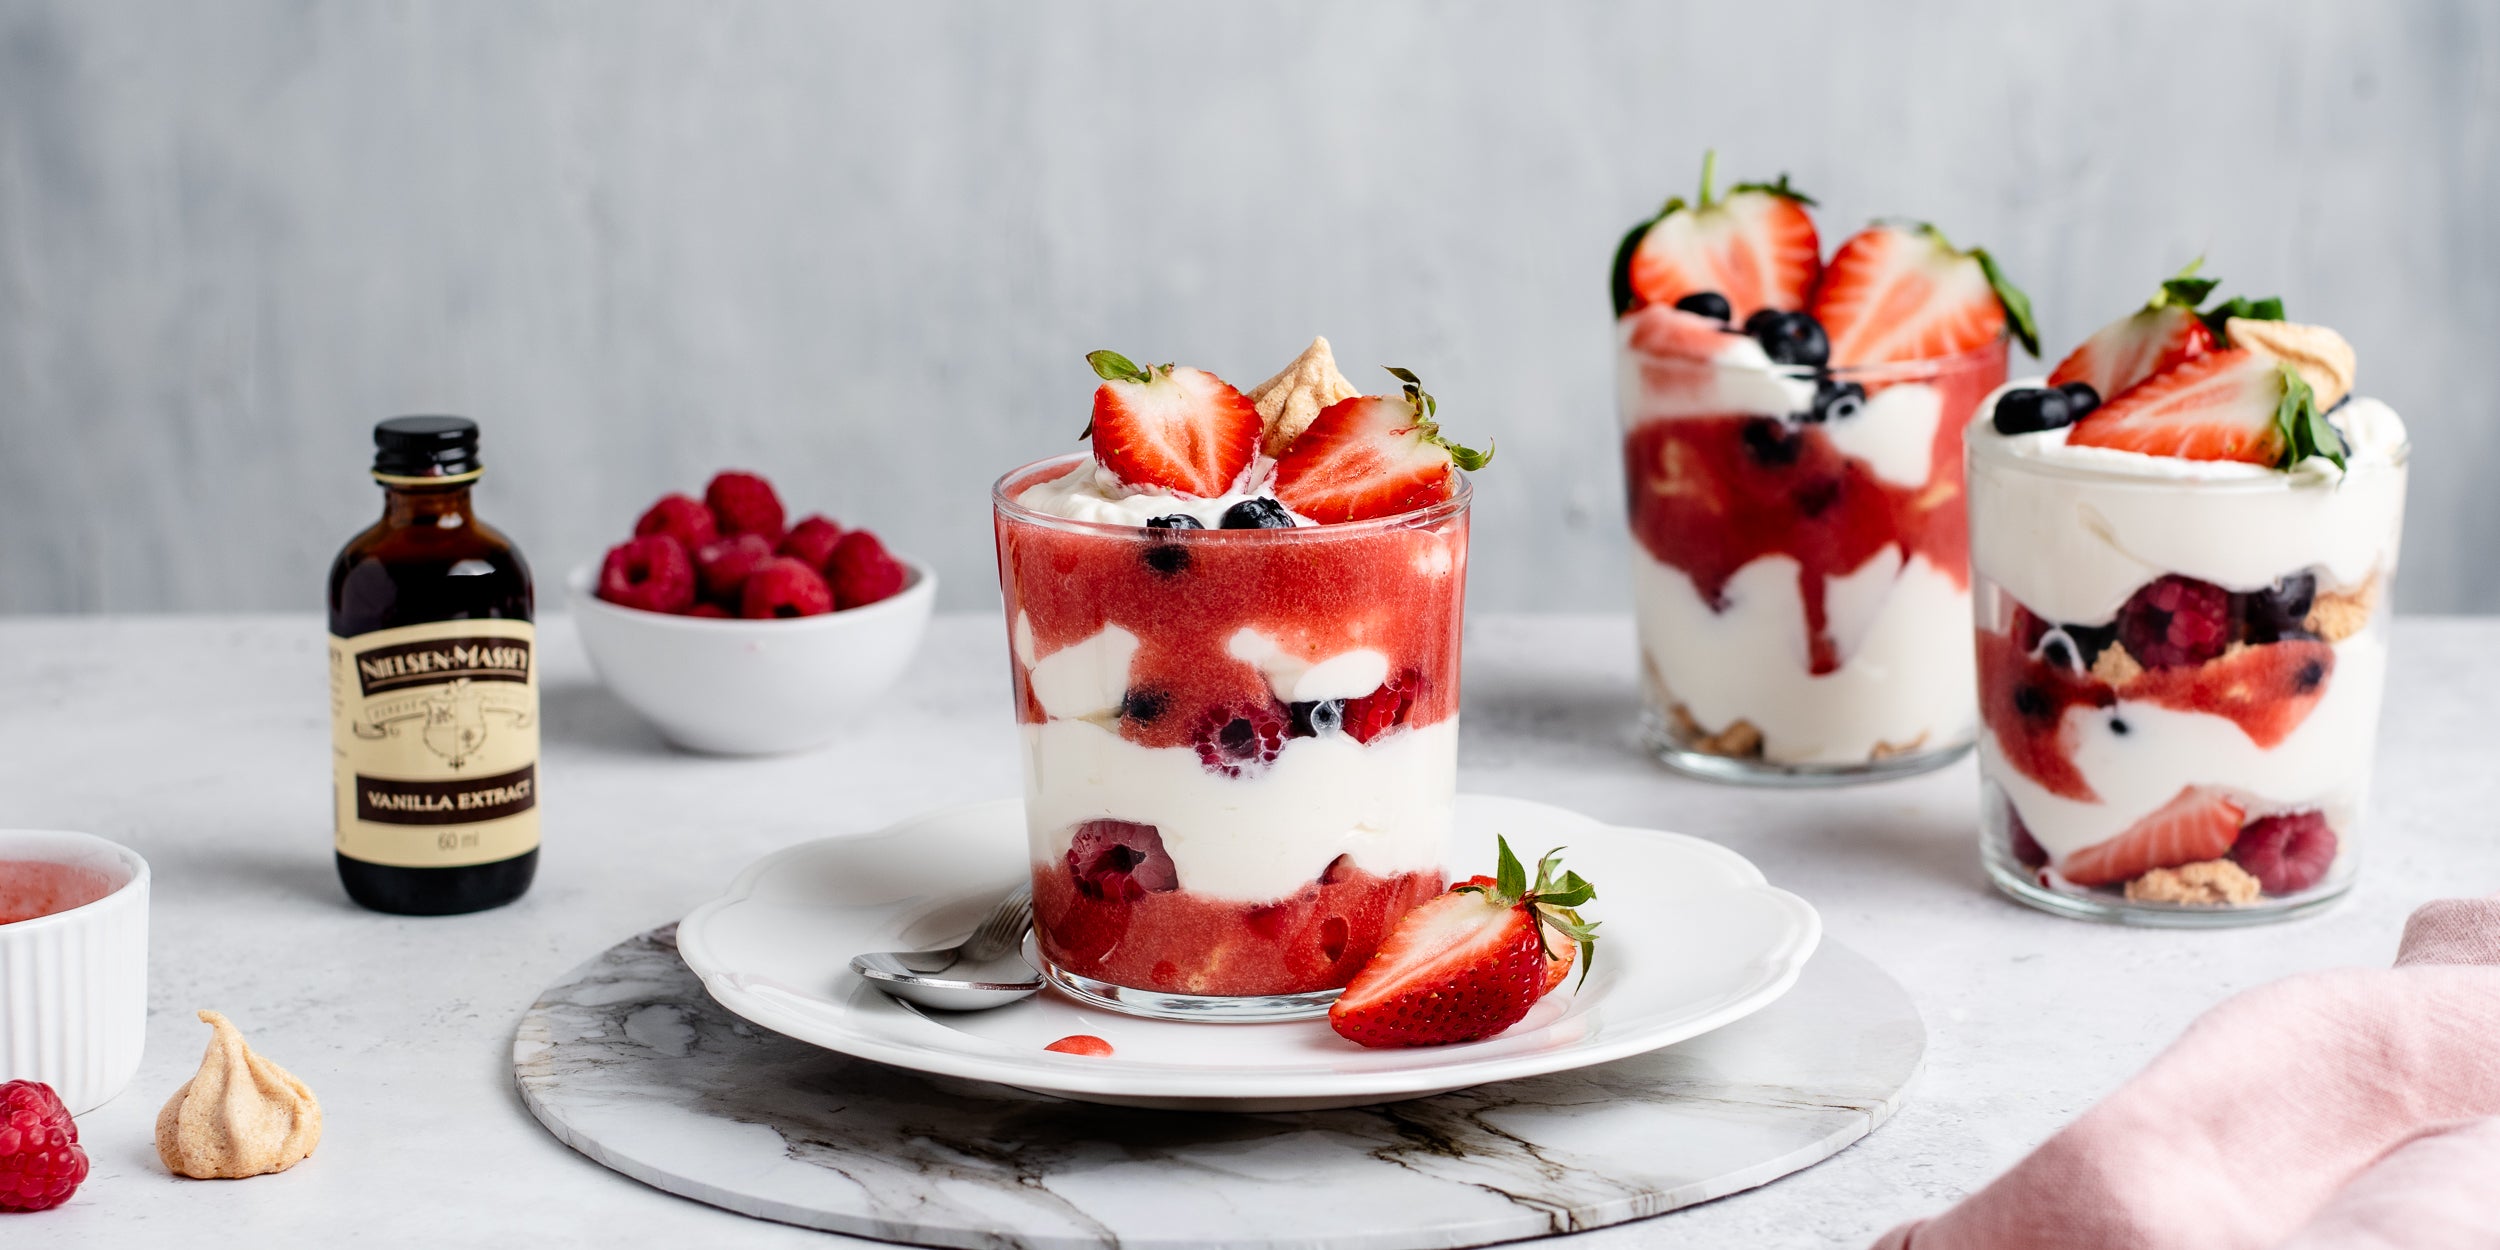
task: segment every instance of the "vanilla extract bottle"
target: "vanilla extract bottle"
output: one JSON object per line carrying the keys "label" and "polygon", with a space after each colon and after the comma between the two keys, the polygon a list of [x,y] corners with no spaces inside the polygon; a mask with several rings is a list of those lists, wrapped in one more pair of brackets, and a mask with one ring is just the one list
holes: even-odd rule
{"label": "vanilla extract bottle", "polygon": [[385,493],[382,519],[348,542],[333,564],[328,582],[336,864],[347,894],[364,907],[399,914],[436,915],[472,912],[507,904],[528,891],[538,862],[539,707],[530,573],[520,551],[472,512],[471,489],[482,473],[475,422],[456,416],[403,416],[376,424],[373,475]]}

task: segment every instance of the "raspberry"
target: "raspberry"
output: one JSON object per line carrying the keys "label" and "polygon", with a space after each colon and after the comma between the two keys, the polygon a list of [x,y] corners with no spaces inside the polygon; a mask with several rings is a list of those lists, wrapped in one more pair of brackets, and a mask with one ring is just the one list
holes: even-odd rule
{"label": "raspberry", "polygon": [[785,533],[785,513],[783,505],[771,484],[758,474],[733,470],[720,472],[708,484],[705,498],[722,534],[754,533],[763,535],[768,543],[777,544]]}
{"label": "raspberry", "polygon": [[2243,828],[2230,852],[2230,857],[2256,878],[2268,894],[2286,895],[2308,890],[2324,878],[2336,858],[2338,838],[2319,810],[2264,816]]}
{"label": "raspberry", "polygon": [[908,570],[889,554],[879,539],[870,531],[862,529],[843,534],[825,563],[826,575],[832,586],[838,606],[847,609],[877,602],[901,591],[908,579]]}
{"label": "raspberry", "polygon": [[2214,584],[2170,574],[2138,590],[2119,611],[2118,624],[2120,640],[2132,655],[2146,667],[2156,669],[2197,666],[2218,656],[2229,646],[2231,629],[2231,596]]}
{"label": "raspberry", "polygon": [[1424,684],[1420,672],[1410,668],[1402,671],[1371,693],[1345,702],[1342,714],[1344,732],[1365,744],[1396,726],[1406,723]]}
{"label": "raspberry", "polygon": [[1261,770],[1279,756],[1286,737],[1287,721],[1284,709],[1271,704],[1247,704],[1234,709],[1215,708],[1203,717],[1193,737],[1201,763],[1211,771],[1235,778]]}
{"label": "raspberry", "polygon": [[758,534],[738,534],[721,539],[696,551],[694,559],[704,597],[727,606],[739,603],[744,586],[751,574],[774,557],[772,544]]}
{"label": "raspberry", "polygon": [[833,611],[833,597],[822,576],[801,561],[787,557],[772,557],[747,578],[742,592],[741,615],[749,619],[790,618],[823,614]]}
{"label": "raspberry", "polygon": [[684,547],[674,538],[661,532],[638,537],[609,551],[604,559],[598,597],[623,606],[661,613],[683,612],[694,603],[695,577]]}
{"label": "raspberry", "polygon": [[702,502],[684,494],[672,494],[659,499],[637,522],[633,531],[636,536],[664,533],[677,539],[688,552],[698,551],[718,537],[716,522],[711,510]]}
{"label": "raspberry", "polygon": [[1066,860],[1079,892],[1092,899],[1136,900],[1150,893],[1168,892],[1178,888],[1176,867],[1163,844],[1157,827],[1112,818],[1086,821],[1075,834]]}
{"label": "raspberry", "polygon": [[692,617],[719,619],[734,619],[734,614],[716,602],[706,601],[698,601],[683,614]]}
{"label": "raspberry", "polygon": [[50,1209],[66,1201],[88,1175],[89,1164],[70,1114],[49,1085],[24,1079],[0,1084],[0,1212],[29,1212]]}
{"label": "raspberry", "polygon": [[813,514],[794,525],[780,542],[779,553],[799,559],[822,572],[827,566],[828,558],[844,533],[839,525],[820,514]]}

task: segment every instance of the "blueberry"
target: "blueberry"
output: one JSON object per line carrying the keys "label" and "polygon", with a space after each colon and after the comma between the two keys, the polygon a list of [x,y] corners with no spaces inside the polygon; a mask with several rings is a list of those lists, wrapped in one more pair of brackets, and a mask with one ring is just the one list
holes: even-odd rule
{"label": "blueberry", "polygon": [[1339,732],[1343,722],[1343,700],[1325,700],[1313,702],[1298,702],[1289,705],[1289,735],[1293,737],[1316,737]]}
{"label": "blueberry", "polygon": [[1745,332],[1759,342],[1770,359],[1777,364],[1821,368],[1829,359],[1829,343],[1823,327],[1809,313],[1764,309],[1751,314],[1744,326]]}
{"label": "blueberry", "polygon": [[1186,547],[1169,541],[1157,541],[1147,545],[1142,555],[1143,561],[1153,572],[1166,577],[1175,576],[1187,570],[1191,564],[1191,553]]}
{"label": "blueberry", "polygon": [[1226,510],[1221,520],[1221,529],[1280,529],[1293,527],[1293,520],[1282,505],[1274,499],[1252,498],[1236,503]]}
{"label": "blueberry", "polygon": [[2088,668],[2117,638],[2117,627],[2114,623],[2104,626],[2065,625],[2061,627],[2074,644],[2079,654],[2082,667]]}
{"label": "blueberry", "polygon": [[2036,686],[2025,684],[2017,687],[2013,693],[2012,702],[2017,712],[2029,719],[2037,721],[2047,721],[2056,713],[2056,707],[2046,693]]}
{"label": "blueberry", "polygon": [[2314,602],[2316,582],[2314,574],[2305,572],[2287,576],[2265,589],[2242,596],[2240,608],[2246,622],[2248,642],[2261,644],[2307,636],[2306,619]]}
{"label": "blueberry", "polygon": [[2094,661],[2116,638],[2116,626],[2087,626],[2066,624],[2053,627],[2043,640],[2040,650],[2041,658],[2048,663],[2075,671],[2088,670]]}
{"label": "blueberry", "polygon": [[1675,301],[1673,306],[1679,310],[1711,318],[1724,323],[1732,318],[1732,309],[1727,299],[1717,292],[1703,291],[1689,294]]}
{"label": "blueberry", "polygon": [[1998,400],[1994,411],[1993,424],[1998,433],[2006,435],[2025,434],[2063,427],[2072,423],[2074,416],[2069,398],[2063,391],[2034,388],[2022,388],[2005,392]]}
{"label": "blueberry", "polygon": [[1151,724],[1162,716],[1169,707],[1169,695],[1163,691],[1146,687],[1137,687],[1126,692],[1120,706],[1121,717],[1142,724]]}
{"label": "blueberry", "polygon": [[2064,384],[2058,388],[2067,396],[2069,413],[2073,419],[2079,420],[2100,406],[2101,398],[2096,389],[2086,382],[2077,381]]}
{"label": "blueberry", "polygon": [[1800,454],[1802,439],[1781,418],[1755,417],[1747,420],[1741,431],[1742,441],[1751,457],[1764,467],[1782,467],[1794,464]]}
{"label": "blueberry", "polygon": [[1204,529],[1203,525],[1196,517],[1186,514],[1172,514],[1151,518],[1145,523],[1148,528],[1168,530],[1195,530]]}
{"label": "blueberry", "polygon": [[1857,416],[1864,410],[1866,395],[1861,384],[1824,377],[1818,380],[1816,394],[1811,409],[1800,417],[1805,421],[1818,423],[1836,420],[1846,420]]}

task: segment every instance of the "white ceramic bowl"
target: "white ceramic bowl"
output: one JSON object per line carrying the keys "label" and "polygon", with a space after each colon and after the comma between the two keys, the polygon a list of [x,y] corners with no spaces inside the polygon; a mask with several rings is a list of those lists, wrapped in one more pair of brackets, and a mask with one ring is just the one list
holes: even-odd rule
{"label": "white ceramic bowl", "polygon": [[919,647],[931,614],[938,579],[927,567],[905,559],[910,578],[902,592],[874,604],[811,617],[764,621],[677,616],[624,607],[596,597],[596,566],[577,568],[567,580],[571,613],[596,670],[621,700],[652,722],[671,743],[694,751],[734,755],[778,754],[817,747],[860,723],[861,715],[901,674]]}
{"label": "white ceramic bowl", "polygon": [[50,1086],[75,1116],[108,1102],[127,1085],[139,1065],[146,1031],[149,867],[136,852],[94,835],[63,831],[0,830],[0,861],[38,861],[87,868],[103,874],[112,892],[84,905],[0,926],[0,1080],[34,1079]]}

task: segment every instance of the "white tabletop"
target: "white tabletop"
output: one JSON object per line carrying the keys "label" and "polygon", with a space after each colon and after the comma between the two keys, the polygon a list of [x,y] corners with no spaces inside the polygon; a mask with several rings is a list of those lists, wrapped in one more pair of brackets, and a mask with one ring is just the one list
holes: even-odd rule
{"label": "white tabletop", "polygon": [[[0,826],[83,829],[133,845],[155,868],[150,1040],[135,1086],[80,1122],[94,1174],[66,1208],[0,1220],[8,1246],[164,1244],[326,1246],[352,1235],[372,1244],[825,1244],[837,1237],[755,1222],[642,1187],[571,1152],[538,1127],[515,1096],[508,1053],[516,1020],[544,985],[621,938],[684,914],[756,856],[809,836],[871,829],[933,806],[1018,792],[1002,627],[993,615],[942,616],[912,672],[874,721],[826,751],[759,762],[674,753],[594,682],[568,625],[545,628],[545,845],[538,885],[516,906],[467,918],[401,919],[359,911],[338,890],[329,848],[326,674],[321,624],[311,617],[16,618],[0,623]],[[1462,750],[1463,788],[1565,804],[1611,822],[1671,828],[1723,840],[1822,909],[1830,934],[1878,960],[1914,993],[1932,1030],[1929,1066],[1897,1119],[1834,1159],[1770,1186],[1689,1210],[1572,1238],[1586,1247],[1855,1245],[1973,1189],[2140,1066],[2199,1012],[2229,993],[2303,969],[2385,963],[2411,907],[2433,896],[2500,891],[2500,772],[2485,719],[2500,702],[2500,620],[2403,619],[2398,625],[2364,870],[2355,894],[2324,916],[2220,934],[2128,930],[2050,918],[2001,899],[1985,884],[1975,852],[1972,765],[1882,787],[1767,794],[1676,779],[1633,749],[1632,629],[1623,617],[1483,617],[1470,621]],[[151,1128],[158,1106],[193,1071],[207,1037],[194,1008],[217,1008],[321,1095],[327,1119],[319,1153],[289,1173],[240,1182],[180,1181],[156,1161]],[[1636,897],[1635,883],[1606,883],[1609,902]]]}

